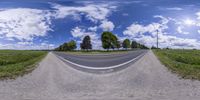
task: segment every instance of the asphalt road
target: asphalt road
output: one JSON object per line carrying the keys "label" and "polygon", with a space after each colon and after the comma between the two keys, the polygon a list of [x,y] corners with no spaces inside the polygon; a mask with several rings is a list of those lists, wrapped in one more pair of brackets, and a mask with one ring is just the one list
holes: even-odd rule
{"label": "asphalt road", "polygon": [[143,54],[147,52],[147,50],[138,50],[134,51],[131,51],[122,53],[110,54],[96,54],[98,55],[94,54],[95,55],[89,54],[72,54],[64,52],[55,52],[55,54],[71,62],[81,65],[92,67],[106,67],[118,65],[124,63],[133,59],[141,55],[145,55]]}
{"label": "asphalt road", "polygon": [[176,75],[167,70],[167,68],[162,65],[151,51],[150,51],[144,55],[144,56],[134,63],[127,68],[116,72],[104,74],[96,74],[84,72],[75,69],[61,60],[53,53],[49,53],[46,57],[33,72],[26,75],[15,80],[0,80],[0,100],[199,100],[200,96],[200,82],[198,81],[187,80],[181,79]]}

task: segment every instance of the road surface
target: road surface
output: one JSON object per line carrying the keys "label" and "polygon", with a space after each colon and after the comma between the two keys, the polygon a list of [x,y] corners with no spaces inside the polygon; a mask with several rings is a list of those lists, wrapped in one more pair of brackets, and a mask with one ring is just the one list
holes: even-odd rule
{"label": "road surface", "polygon": [[200,96],[200,81],[194,81],[181,79],[167,70],[157,59],[153,53],[150,51],[143,56],[143,57],[133,64],[126,68],[122,70],[116,72],[104,74],[96,74],[84,72],[73,68],[65,63],[52,53],[49,53],[47,56],[33,72],[22,77],[20,77],[15,80],[8,80],[0,81],[0,100],[199,100]]}
{"label": "road surface", "polygon": [[68,53],[62,52],[56,52],[54,53],[61,57],[67,60],[77,64],[91,67],[107,67],[116,65],[124,63],[133,59],[147,52],[147,50],[134,50],[136,51],[131,51],[122,53],[110,54],[105,54],[101,55],[97,54],[98,55],[92,54],[94,55],[88,54],[84,54],[80,55],[76,54],[76,55]]}
{"label": "road surface", "polygon": [[102,74],[118,71],[119,71],[126,68],[131,65],[143,56],[147,51],[148,50],[134,50],[136,51],[131,51],[127,52],[112,54],[75,54],[77,55],[64,52],[54,52],[58,57],[59,58],[63,61],[68,65],[78,70],[84,71],[86,72]]}

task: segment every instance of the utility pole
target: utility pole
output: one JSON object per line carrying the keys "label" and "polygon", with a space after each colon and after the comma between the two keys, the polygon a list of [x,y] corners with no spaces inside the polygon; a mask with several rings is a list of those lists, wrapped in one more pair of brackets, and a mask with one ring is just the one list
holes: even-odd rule
{"label": "utility pole", "polygon": [[48,52],[50,50],[49,47],[49,43],[48,46]]}
{"label": "utility pole", "polygon": [[158,29],[156,30],[157,32],[157,50],[158,48]]}

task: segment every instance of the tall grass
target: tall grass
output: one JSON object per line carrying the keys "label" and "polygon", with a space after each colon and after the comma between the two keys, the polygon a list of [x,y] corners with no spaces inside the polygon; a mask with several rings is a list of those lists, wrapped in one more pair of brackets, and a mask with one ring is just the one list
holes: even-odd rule
{"label": "tall grass", "polygon": [[153,50],[154,52],[158,57],[161,62],[173,72],[177,73],[179,75],[184,78],[189,79],[196,79],[200,80],[200,51],[198,50]]}
{"label": "tall grass", "polygon": [[33,70],[36,66],[37,63],[45,56],[47,52],[43,51],[27,51],[23,50],[25,51],[11,50],[0,50],[0,79],[11,78],[16,78],[17,76],[24,75],[24,74],[29,72]]}

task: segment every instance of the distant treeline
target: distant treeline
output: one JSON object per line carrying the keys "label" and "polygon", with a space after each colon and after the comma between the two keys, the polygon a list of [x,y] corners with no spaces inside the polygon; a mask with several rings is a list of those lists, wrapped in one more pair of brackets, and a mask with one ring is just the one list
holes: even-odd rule
{"label": "distant treeline", "polygon": [[[126,50],[131,49],[137,48],[142,49],[149,49],[148,47],[143,44],[141,44],[135,41],[131,41],[128,39],[123,40],[122,42],[120,41],[119,40],[116,35],[115,35],[111,32],[103,32],[101,36],[102,46],[102,47],[108,51],[111,49],[116,50],[114,49],[120,50],[120,48],[122,48]],[[77,48],[76,44],[77,43],[73,40],[70,41],[65,43],[61,45],[54,50],[58,51],[71,51],[76,49]],[[80,43],[80,46],[81,50],[88,51],[92,50],[92,46],[91,39],[89,35],[88,35],[83,38],[82,43]]]}

